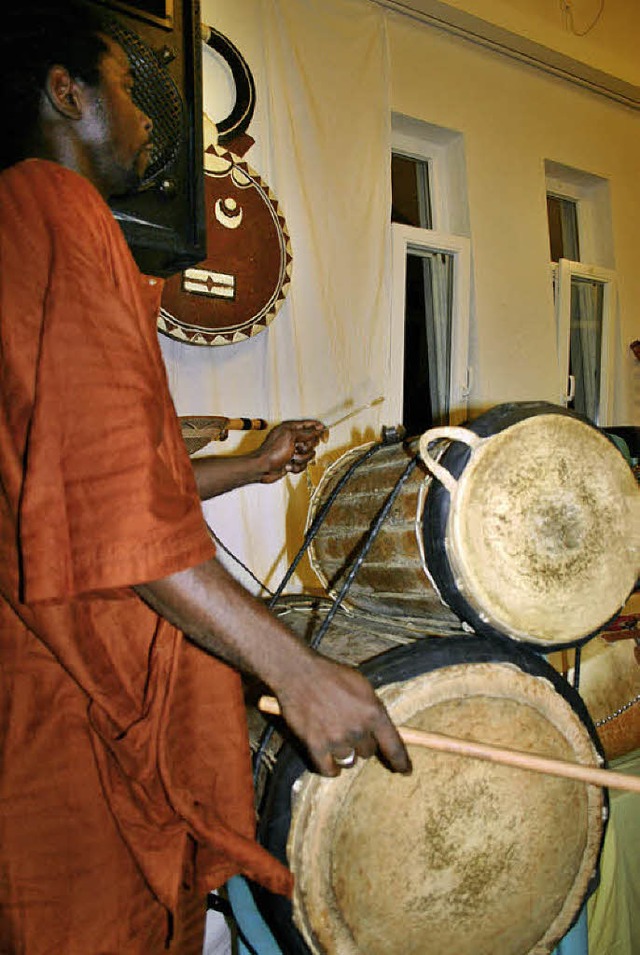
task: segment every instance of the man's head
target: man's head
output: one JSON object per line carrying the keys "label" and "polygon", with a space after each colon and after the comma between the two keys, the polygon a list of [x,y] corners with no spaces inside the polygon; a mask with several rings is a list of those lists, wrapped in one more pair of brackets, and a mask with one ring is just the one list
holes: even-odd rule
{"label": "man's head", "polygon": [[133,80],[125,52],[108,35],[108,28],[91,9],[70,0],[40,0],[21,5],[20,12],[7,14],[1,46],[0,79],[2,87],[0,164],[3,168],[24,158],[33,157],[50,158],[84,174],[106,195],[125,192],[137,186],[149,161],[150,120],[137,108],[132,99]]}

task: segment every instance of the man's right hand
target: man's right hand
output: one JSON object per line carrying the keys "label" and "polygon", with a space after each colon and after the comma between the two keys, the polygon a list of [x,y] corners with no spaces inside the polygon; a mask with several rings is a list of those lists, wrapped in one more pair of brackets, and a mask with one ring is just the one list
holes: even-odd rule
{"label": "man's right hand", "polygon": [[379,755],[390,770],[406,774],[411,772],[411,763],[404,744],[386,710],[365,678],[354,669],[314,653],[305,666],[305,674],[276,692],[283,716],[289,726],[304,743],[318,771],[325,776],[336,776],[341,769],[335,758],[345,758],[352,754],[362,758]]}

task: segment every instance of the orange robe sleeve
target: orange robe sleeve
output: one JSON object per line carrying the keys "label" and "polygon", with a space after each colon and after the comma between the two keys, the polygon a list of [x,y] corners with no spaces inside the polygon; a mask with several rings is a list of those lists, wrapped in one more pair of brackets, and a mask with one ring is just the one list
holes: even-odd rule
{"label": "orange robe sleeve", "polygon": [[[58,229],[44,305],[37,359],[34,402],[25,451],[25,477],[19,517],[25,601],[60,600],[88,592],[131,585],[162,577],[209,558],[215,550],[204,525],[192,471],[179,432],[156,339],[153,302],[158,301],[162,284],[127,271],[116,254],[104,257],[104,236],[94,223],[84,190],[67,190],[62,198],[68,209]],[[47,248],[40,255],[46,262]]]}

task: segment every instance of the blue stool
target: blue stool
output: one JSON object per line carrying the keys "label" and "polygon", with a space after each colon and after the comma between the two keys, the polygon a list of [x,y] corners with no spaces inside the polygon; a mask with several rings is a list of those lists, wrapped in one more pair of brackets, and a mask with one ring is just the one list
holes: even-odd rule
{"label": "blue stool", "polygon": [[[235,876],[226,883],[228,898],[235,920],[240,930],[257,955],[283,955],[272,934],[257,908],[250,889],[245,879],[241,876]],[[239,937],[238,944],[238,955],[254,955]]]}
{"label": "blue stool", "polygon": [[588,955],[587,918],[587,909],[586,902],[581,911],[578,919],[573,927],[562,940],[554,951],[553,955]]}

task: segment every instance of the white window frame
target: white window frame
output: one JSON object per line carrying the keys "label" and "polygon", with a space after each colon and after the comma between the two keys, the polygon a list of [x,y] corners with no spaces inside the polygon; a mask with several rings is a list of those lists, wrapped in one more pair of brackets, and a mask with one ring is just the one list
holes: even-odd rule
{"label": "white window frame", "polygon": [[443,197],[446,193],[442,183],[442,168],[445,156],[443,147],[432,144],[429,144],[428,150],[423,146],[421,151],[419,141],[408,135],[394,134],[393,141],[392,154],[427,164],[430,209],[433,230],[442,228],[447,219],[446,208]]}
{"label": "white window frame", "polygon": [[547,161],[545,165],[546,171],[545,179],[546,193],[561,199],[572,200],[576,205],[576,210],[581,262],[609,268],[614,267],[610,214],[610,203],[606,181],[592,175]]}
{"label": "white window frame", "polygon": [[591,203],[585,199],[584,191],[570,183],[565,182],[548,177],[546,191],[548,195],[561,200],[567,200],[575,204],[576,213],[577,231],[581,261],[593,261],[594,255],[593,228],[593,211]]}
{"label": "white window frame", "polygon": [[392,223],[392,293],[388,395],[390,419],[401,421],[403,416],[404,352],[405,338],[406,266],[408,253],[433,252],[453,255],[452,320],[450,365],[449,424],[459,424],[467,418],[468,399],[470,387],[470,373],[468,365],[470,294],[470,240],[466,237],[396,223]]}
{"label": "white window frame", "polygon": [[433,231],[466,236],[470,234],[468,212],[465,163],[463,141],[461,133],[394,113],[392,117],[392,153],[427,163],[428,167],[432,224]]}
{"label": "white window frame", "polygon": [[569,375],[570,330],[571,310],[571,293],[572,277],[577,277],[603,283],[603,292],[602,331],[600,361],[600,389],[598,413],[595,423],[601,427],[612,424],[613,402],[613,381],[615,330],[615,320],[617,304],[617,291],[616,274],[611,270],[566,259],[560,259],[555,270],[556,280],[555,302],[559,375],[559,401],[566,407],[571,399],[571,391]]}

